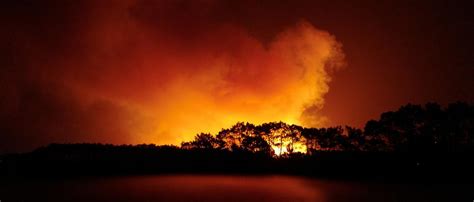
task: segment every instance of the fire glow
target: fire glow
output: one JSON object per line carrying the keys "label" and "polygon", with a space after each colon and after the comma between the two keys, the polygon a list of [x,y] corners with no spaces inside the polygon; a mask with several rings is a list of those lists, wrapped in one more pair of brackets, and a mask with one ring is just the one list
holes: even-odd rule
{"label": "fire glow", "polygon": [[[29,128],[43,140],[49,142],[104,142],[118,144],[137,144],[141,143],[176,144],[191,139],[196,133],[203,132],[215,133],[240,121],[244,121],[256,124],[278,121],[310,127],[325,125],[326,118],[318,113],[324,104],[324,95],[329,91],[330,73],[344,65],[344,55],[341,46],[330,33],[316,29],[311,23],[303,21],[283,29],[268,42],[263,42],[255,37],[244,27],[226,22],[209,22],[203,16],[203,26],[193,26],[195,18],[185,19],[177,25],[164,23],[171,20],[176,12],[163,12],[157,17],[157,12],[147,13],[147,6],[136,5],[134,1],[112,6],[98,4],[88,13],[95,19],[77,22],[77,30],[58,49],[62,52],[44,51],[33,52],[42,49],[42,43],[28,39],[28,48],[24,52],[31,53],[31,64],[26,64],[26,75],[41,75],[30,80],[36,100],[31,102],[32,107],[15,107],[23,92],[14,88],[5,90],[12,99],[5,102],[12,114],[23,114],[14,110],[24,109],[47,108],[55,112],[47,119],[61,124],[30,124]],[[23,122],[38,123],[20,117],[17,124],[22,130],[13,127],[10,131],[23,130]],[[283,147],[273,149],[278,153],[286,153],[286,141]],[[42,69],[40,74],[36,74],[38,69]],[[303,150],[296,146],[293,150]],[[207,13],[198,13],[199,17]]]}
{"label": "fire glow", "polygon": [[[127,67],[119,74],[112,72],[105,81],[99,81],[93,86],[87,86],[88,83],[78,83],[83,88],[88,88],[87,93],[96,91],[101,95],[107,95],[107,99],[135,110],[141,127],[128,128],[130,134],[133,134],[132,142],[153,142],[163,144],[175,144],[187,139],[199,132],[207,132],[214,133],[239,121],[246,121],[256,124],[273,121],[281,121],[291,124],[300,124],[306,126],[322,126],[326,118],[315,114],[323,107],[324,101],[323,96],[328,92],[330,77],[328,72],[342,64],[343,57],[340,46],[330,34],[316,29],[309,23],[302,22],[280,33],[266,49],[263,44],[241,30],[234,28],[225,28],[218,34],[211,32],[201,41],[196,42],[196,47],[177,51],[172,56],[157,49],[150,54],[138,55],[125,60],[121,65],[129,65],[131,61],[144,61],[140,64],[132,63],[135,67]],[[126,82],[112,89],[108,86],[112,83],[116,84]],[[133,50],[138,53],[144,50]]]}

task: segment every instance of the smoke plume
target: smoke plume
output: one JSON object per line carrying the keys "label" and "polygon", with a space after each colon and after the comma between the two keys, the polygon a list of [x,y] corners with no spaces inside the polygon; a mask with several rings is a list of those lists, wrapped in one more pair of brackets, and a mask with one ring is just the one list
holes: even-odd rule
{"label": "smoke plume", "polygon": [[252,35],[245,26],[228,19],[216,17],[220,12],[220,2],[208,1],[118,1],[113,4],[95,1],[76,3],[72,1],[11,1],[6,4],[2,17],[1,43],[6,45],[1,60],[0,89],[2,93],[0,113],[0,152],[27,149],[52,142],[97,142],[121,144],[151,143],[162,144],[177,144],[192,137],[198,132],[209,132],[214,133],[239,121],[256,123],[280,121],[308,126],[324,126],[325,117],[318,113],[324,104],[324,95],[328,92],[331,73],[344,65],[344,56],[340,45],[332,35],[302,20],[274,34],[272,38],[265,42]]}

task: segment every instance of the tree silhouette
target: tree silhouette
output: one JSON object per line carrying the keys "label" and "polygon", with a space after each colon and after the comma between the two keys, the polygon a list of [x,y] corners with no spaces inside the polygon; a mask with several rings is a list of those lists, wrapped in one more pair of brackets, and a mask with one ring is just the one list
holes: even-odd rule
{"label": "tree silhouette", "polygon": [[415,152],[440,151],[458,151],[473,150],[474,142],[473,134],[474,130],[474,107],[466,103],[456,102],[443,109],[438,103],[428,103],[423,106],[410,104],[402,106],[397,110],[382,113],[379,119],[368,121],[363,129],[354,128],[349,126],[342,127],[312,128],[305,128],[295,125],[291,125],[281,122],[270,122],[255,126],[249,123],[239,122],[228,129],[223,129],[215,136],[208,134],[198,134],[193,141],[183,143],[182,148],[221,149],[232,151],[243,150],[253,152],[260,152],[270,155],[292,154],[306,147],[306,154],[311,155],[319,151],[392,151]]}
{"label": "tree silhouette", "polygon": [[194,140],[190,142],[186,142],[182,143],[182,147],[189,147],[203,149],[213,149],[220,148],[222,144],[221,140],[218,139],[208,133],[201,133],[197,135],[196,135]]}
{"label": "tree silhouette", "polygon": [[267,141],[266,141],[259,135],[255,135],[251,136],[246,136],[242,142],[242,145],[243,149],[256,153],[262,153],[270,155],[272,152],[271,146],[269,145]]}
{"label": "tree silhouette", "polygon": [[363,136],[363,132],[361,129],[355,128],[348,126],[345,127],[345,131],[347,134],[347,138],[348,138],[345,148],[344,146],[344,150],[349,151],[359,151],[364,150],[365,141],[365,137]]}
{"label": "tree silhouette", "polygon": [[[335,176],[346,175],[365,176],[372,173],[386,173],[396,176],[405,176],[406,172],[412,170],[412,177],[424,172],[433,171],[428,177],[438,176],[443,174],[456,175],[462,179],[474,169],[471,159],[474,152],[474,106],[460,102],[448,105],[446,109],[435,103],[428,103],[424,106],[408,104],[396,110],[383,113],[378,120],[369,120],[362,129],[347,126],[343,127],[309,128],[278,122],[265,123],[258,125],[240,122],[227,129],[223,129],[216,135],[205,133],[197,134],[192,141],[182,143],[181,148],[169,145],[159,146],[151,144],[130,145],[86,144],[53,144],[38,149],[31,153],[0,156],[0,173],[11,173],[15,176],[18,172],[56,175],[59,172],[67,175],[82,174],[108,174],[113,171],[117,174],[139,174],[175,172],[225,172],[238,173],[257,172],[301,174],[312,174],[326,176]],[[344,171],[349,165],[351,172]]]}

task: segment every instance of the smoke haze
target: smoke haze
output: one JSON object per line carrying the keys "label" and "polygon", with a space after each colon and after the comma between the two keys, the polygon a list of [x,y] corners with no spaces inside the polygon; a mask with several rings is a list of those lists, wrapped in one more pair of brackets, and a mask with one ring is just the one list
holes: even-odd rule
{"label": "smoke haze", "polygon": [[267,41],[259,40],[243,26],[230,20],[215,17],[220,12],[218,1],[122,1],[112,4],[93,1],[58,1],[38,2],[20,1],[11,3],[5,13],[1,35],[2,44],[6,44],[2,58],[1,83],[0,87],[3,94],[0,113],[1,147],[5,151],[31,148],[52,142],[97,142],[121,144],[151,143],[164,144],[177,144],[192,137],[198,132],[209,132],[214,133],[239,121],[246,121],[258,124],[271,121],[281,121],[308,126],[324,126],[326,118],[318,113],[324,105],[324,96],[328,91],[332,72],[344,66],[344,56],[341,45],[330,33],[316,28],[310,23],[304,20],[283,28]]}

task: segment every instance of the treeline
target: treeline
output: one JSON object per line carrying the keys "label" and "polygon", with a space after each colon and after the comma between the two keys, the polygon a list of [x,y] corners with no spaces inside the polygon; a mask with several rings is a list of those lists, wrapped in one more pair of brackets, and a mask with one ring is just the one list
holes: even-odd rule
{"label": "treeline", "polygon": [[369,120],[363,129],[348,127],[308,128],[278,122],[255,125],[248,123],[239,123],[228,129],[224,129],[215,135],[207,134],[198,134],[193,141],[183,142],[181,146],[145,144],[136,145],[82,144],[51,144],[28,153],[4,155],[0,157],[0,177],[31,176],[44,176],[123,175],[176,173],[245,174],[285,174],[348,179],[434,180],[474,180],[474,164],[472,160],[474,144],[473,130],[474,122],[474,106],[459,102],[443,108],[437,104],[429,103],[423,106],[417,105],[405,105],[396,111],[383,113],[379,120]]}
{"label": "treeline", "polygon": [[474,106],[463,102],[449,104],[445,109],[435,103],[428,103],[423,106],[409,104],[401,107],[396,111],[383,112],[378,120],[371,120],[366,123],[364,130],[347,126],[343,127],[339,126],[326,128],[307,128],[296,125],[291,125],[281,122],[274,122],[257,125],[240,122],[228,129],[223,129],[216,135],[202,133],[195,136],[194,140],[182,143],[181,147],[187,149],[197,148],[202,149],[212,149],[234,151],[241,150],[272,155],[286,156],[304,153],[310,155],[320,151],[373,151],[418,152],[455,152],[472,151],[474,147]]}

